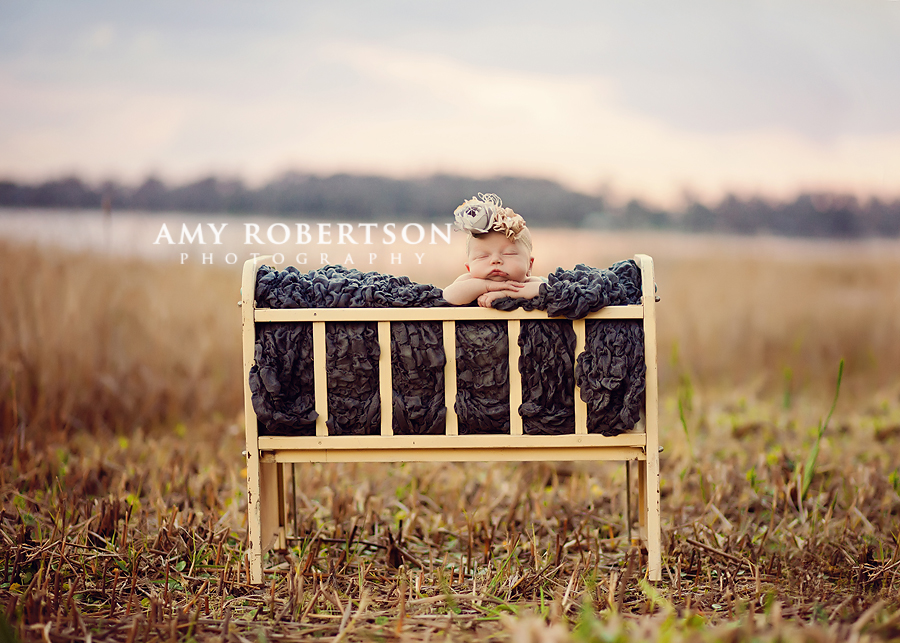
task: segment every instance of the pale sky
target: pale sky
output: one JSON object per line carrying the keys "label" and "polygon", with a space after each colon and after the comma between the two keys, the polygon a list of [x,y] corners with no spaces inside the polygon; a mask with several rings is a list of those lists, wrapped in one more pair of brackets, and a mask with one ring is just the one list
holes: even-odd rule
{"label": "pale sky", "polygon": [[415,176],[444,172],[472,175],[511,174],[550,178],[592,194],[604,189],[620,197],[638,196],[660,204],[675,203],[685,192],[710,200],[729,192],[787,197],[801,190],[831,190],[900,197],[900,2],[895,0],[729,1],[452,2],[226,2],[0,1],[0,177],[35,181],[76,172],[90,180],[138,181],[151,173],[177,183],[214,173],[261,183],[287,170]]}

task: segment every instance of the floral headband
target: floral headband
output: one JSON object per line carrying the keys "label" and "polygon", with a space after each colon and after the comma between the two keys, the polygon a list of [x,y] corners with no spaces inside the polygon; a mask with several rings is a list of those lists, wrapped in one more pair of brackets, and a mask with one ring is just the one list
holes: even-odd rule
{"label": "floral headband", "polygon": [[477,197],[467,200],[454,211],[455,222],[458,229],[474,234],[480,234],[492,231],[502,232],[509,238],[515,238],[526,226],[525,220],[510,208],[502,206],[502,200],[495,194],[487,194],[479,193]]}

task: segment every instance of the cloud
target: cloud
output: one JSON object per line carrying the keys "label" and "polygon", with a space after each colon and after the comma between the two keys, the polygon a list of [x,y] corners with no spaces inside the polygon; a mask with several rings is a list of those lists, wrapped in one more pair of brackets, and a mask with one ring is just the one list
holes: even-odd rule
{"label": "cloud", "polygon": [[634,110],[623,103],[623,94],[614,78],[583,74],[566,76],[463,64],[446,57],[340,43],[328,48],[328,54],[351,65],[397,104],[415,103],[423,117],[382,120],[365,116],[345,126],[333,142],[333,163],[341,156],[358,158],[373,150],[368,163],[410,172],[417,164],[462,172],[487,172],[497,168],[552,177],[588,190],[608,181],[633,194],[652,194],[663,202],[677,198],[686,186],[705,195],[721,194],[724,189],[787,192],[799,183],[809,187],[882,190],[884,172],[900,166],[900,136],[839,136],[829,141],[814,141],[778,124],[737,130],[698,132]]}
{"label": "cloud", "polygon": [[108,23],[104,23],[93,26],[84,36],[82,40],[82,46],[89,51],[102,51],[108,49],[113,43],[116,34],[114,25]]}
{"label": "cloud", "polygon": [[445,171],[469,174],[521,174],[550,177],[587,191],[610,184],[623,194],[651,195],[656,201],[676,200],[686,186],[704,196],[731,190],[787,193],[801,186],[888,192],[900,184],[898,87],[890,72],[900,53],[891,37],[898,29],[867,8],[854,22],[830,4],[813,14],[805,3],[735,5],[695,2],[685,5],[601,3],[587,11],[538,11],[527,7],[508,15],[494,7],[491,20],[475,21],[424,7],[395,15],[359,5],[357,11],[323,5],[297,13],[270,9],[261,19],[226,3],[211,17],[203,10],[168,13],[94,5],[95,12],[65,11],[55,32],[35,13],[19,24],[0,48],[0,174],[39,177],[70,170],[132,179],[156,168],[180,179],[217,171],[243,174],[258,182],[289,168],[322,172],[355,171],[400,175]]}

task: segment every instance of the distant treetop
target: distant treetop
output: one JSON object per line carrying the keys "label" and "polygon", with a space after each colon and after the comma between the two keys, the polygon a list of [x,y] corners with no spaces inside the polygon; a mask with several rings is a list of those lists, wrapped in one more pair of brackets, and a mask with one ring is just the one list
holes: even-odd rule
{"label": "distant treetop", "polygon": [[504,176],[485,178],[439,175],[415,179],[395,179],[377,176],[340,174],[324,177],[294,172],[285,174],[259,188],[251,189],[239,180],[210,177],[182,185],[170,186],[152,176],[136,187],[112,182],[91,185],[74,176],[30,185],[0,179],[0,207],[41,208],[100,209],[105,200],[116,210],[205,212],[229,214],[264,214],[321,218],[339,217],[360,220],[416,219],[452,221],[454,208],[467,196],[481,192],[502,194],[532,226],[589,227],[611,229],[666,229],[687,231],[848,238],[867,236],[900,237],[900,198],[888,203],[874,198],[863,202],[854,197],[834,194],[802,194],[792,201],[774,202],[757,197],[746,199],[728,196],[714,206],[692,201],[680,211],[656,210],[635,199],[620,207],[612,207],[604,197],[574,192],[550,180]]}

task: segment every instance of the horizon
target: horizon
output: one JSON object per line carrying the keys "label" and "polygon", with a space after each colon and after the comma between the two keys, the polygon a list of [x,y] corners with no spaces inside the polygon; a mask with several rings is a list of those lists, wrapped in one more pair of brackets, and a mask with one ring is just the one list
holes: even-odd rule
{"label": "horizon", "polygon": [[[0,183],[11,183],[17,187],[34,188],[74,180],[90,189],[102,192],[105,185],[128,191],[134,191],[151,182],[157,181],[170,191],[198,185],[210,180],[225,184],[234,183],[250,193],[276,185],[291,177],[310,178],[324,181],[340,177],[405,182],[425,181],[445,178],[487,183],[499,180],[549,182],[575,195],[602,199],[607,209],[621,210],[631,203],[674,214],[693,205],[716,207],[731,199],[744,203],[758,201],[770,206],[788,205],[806,197],[817,199],[823,197],[831,202],[850,199],[862,206],[878,202],[889,205],[900,203],[900,185],[892,194],[860,193],[826,189],[797,191],[783,196],[755,193],[724,192],[709,199],[686,191],[667,204],[657,204],[637,194],[615,194],[601,190],[593,193],[577,189],[550,178],[499,174],[488,176],[470,176],[441,172],[422,176],[398,177],[384,174],[343,172],[323,173],[288,170],[253,183],[244,176],[205,173],[182,180],[172,180],[155,173],[148,174],[133,181],[122,181],[112,178],[93,180],[76,173],[63,173],[47,176],[30,181],[0,174]],[[0,208],[28,208],[32,206],[6,205],[0,203]],[[77,207],[76,206],[33,206],[39,208],[50,207]],[[124,211],[139,211],[143,209],[125,208]]]}

